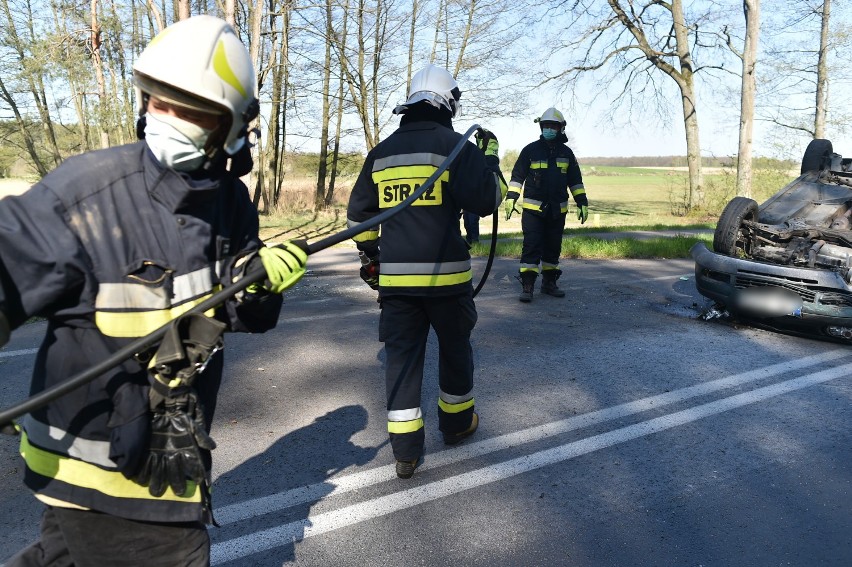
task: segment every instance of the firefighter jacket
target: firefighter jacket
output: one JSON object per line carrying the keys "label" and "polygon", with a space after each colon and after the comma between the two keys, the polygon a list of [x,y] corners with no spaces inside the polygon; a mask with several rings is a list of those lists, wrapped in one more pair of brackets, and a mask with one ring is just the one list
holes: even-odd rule
{"label": "firefighter jacket", "polygon": [[538,215],[554,216],[567,213],[568,207],[568,192],[569,188],[577,206],[588,205],[579,165],[572,151],[565,143],[568,137],[561,133],[554,141],[550,142],[540,138],[522,149],[512,171],[507,198],[512,199],[522,195],[518,202],[522,209]]}
{"label": "firefighter jacket", "polygon": [[[222,179],[193,180],[158,164],[143,141],[130,145],[95,151],[69,159],[21,196],[0,200],[0,306],[14,328],[34,316],[47,318],[47,331],[33,367],[32,395],[92,367],[137,338],[149,334],[231,282],[234,260],[260,247],[257,214],[244,185],[223,172]],[[86,508],[125,518],[146,521],[198,521],[204,517],[201,488],[188,481],[185,494],[179,497],[169,489],[159,499],[121,473],[148,451],[148,374],[144,363],[130,360],[22,419],[21,453],[26,463],[25,484],[49,505]],[[277,295],[259,293],[228,301],[214,313],[232,331],[262,332],[276,325],[282,299]],[[207,407],[208,428],[221,376],[222,360],[219,355],[196,381],[199,397]]]}
{"label": "firefighter jacket", "polygon": [[[471,289],[472,272],[469,249],[461,233],[459,220],[462,209],[484,216],[492,213],[501,202],[505,190],[498,178],[498,159],[494,156],[487,158],[472,142],[467,142],[455,161],[425,193],[412,204],[374,229],[362,233],[354,238],[359,249],[374,257],[380,253],[379,295],[442,296],[460,294]],[[404,117],[400,128],[370,151],[350,196],[347,215],[349,226],[355,226],[398,204],[415,191],[440,167],[462,136],[451,128],[430,120],[408,121]]]}

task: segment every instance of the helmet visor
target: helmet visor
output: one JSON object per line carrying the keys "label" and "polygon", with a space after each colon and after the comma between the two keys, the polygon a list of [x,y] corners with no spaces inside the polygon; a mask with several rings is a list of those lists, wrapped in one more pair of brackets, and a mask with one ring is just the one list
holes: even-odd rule
{"label": "helmet visor", "polygon": [[200,112],[216,115],[226,114],[228,110],[209,101],[198,98],[185,92],[155,80],[142,73],[135,71],[133,77],[134,83],[143,93],[157,97],[159,99],[174,105]]}

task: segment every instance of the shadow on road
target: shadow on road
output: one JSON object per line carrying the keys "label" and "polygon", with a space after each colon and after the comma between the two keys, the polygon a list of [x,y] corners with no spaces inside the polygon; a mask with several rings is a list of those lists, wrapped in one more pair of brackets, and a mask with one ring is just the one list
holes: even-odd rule
{"label": "shadow on road", "polygon": [[[213,485],[214,499],[223,501],[213,502],[225,514],[217,518],[223,526],[209,529],[214,547],[214,563],[220,565],[277,566],[296,559],[295,544],[304,538],[304,528],[311,525],[308,519],[311,507],[333,490],[333,485],[325,481],[335,474],[351,466],[360,466],[370,462],[381,447],[363,447],[353,444],[350,438],[367,427],[368,411],[360,405],[349,405],[335,410],[317,418],[311,424],[283,436],[265,451],[219,477]],[[258,533],[269,529],[283,527],[287,537],[282,538],[281,545],[224,562],[216,562],[216,547],[234,547],[247,547],[236,542],[231,546],[229,540]],[[285,507],[272,505],[266,514],[257,503],[257,499],[279,495],[286,501],[286,492],[307,487],[308,501]],[[241,504],[248,508],[258,506],[242,520],[229,521]]]}

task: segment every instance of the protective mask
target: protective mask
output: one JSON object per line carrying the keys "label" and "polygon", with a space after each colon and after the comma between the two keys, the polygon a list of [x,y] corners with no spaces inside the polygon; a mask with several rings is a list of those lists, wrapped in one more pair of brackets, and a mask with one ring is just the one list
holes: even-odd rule
{"label": "protective mask", "polygon": [[558,133],[558,131],[554,129],[548,128],[543,128],[542,131],[542,136],[544,139],[549,141],[555,139]]}
{"label": "protective mask", "polygon": [[164,114],[153,114],[149,112],[146,116],[145,139],[150,149],[161,164],[179,171],[187,172],[196,170],[203,164],[207,157],[204,151],[204,147],[212,131],[201,127],[182,119]]}

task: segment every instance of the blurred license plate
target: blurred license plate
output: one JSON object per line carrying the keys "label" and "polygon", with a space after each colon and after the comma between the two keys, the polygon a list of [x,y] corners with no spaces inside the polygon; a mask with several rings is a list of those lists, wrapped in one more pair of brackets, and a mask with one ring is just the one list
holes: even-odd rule
{"label": "blurred license plate", "polygon": [[786,316],[802,317],[802,298],[797,294],[787,289],[772,287],[758,287],[754,288],[738,289],[733,298],[733,306],[736,310],[749,315],[762,318]]}

